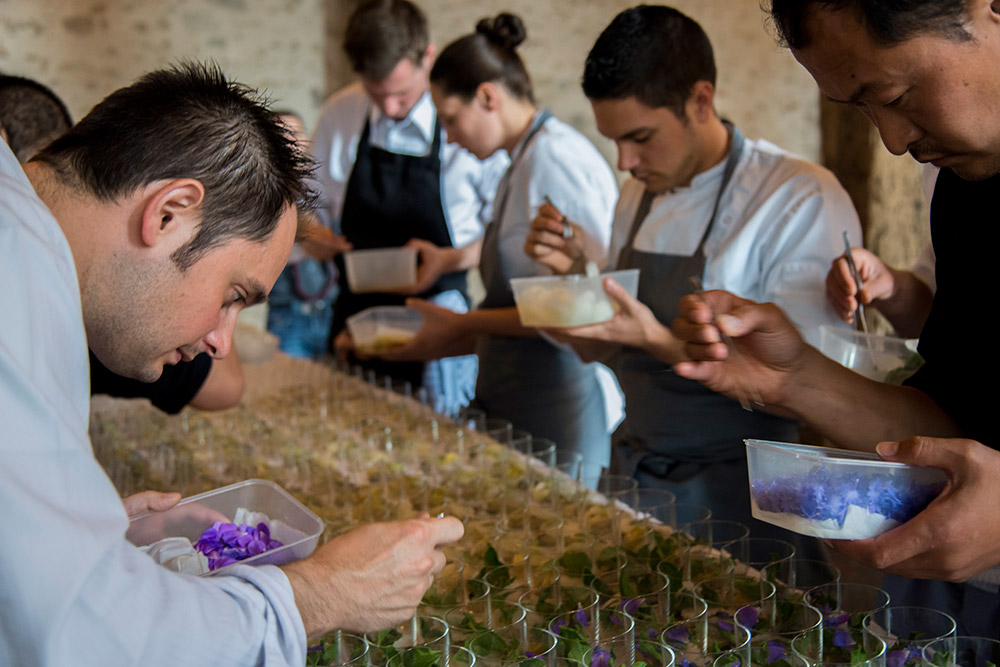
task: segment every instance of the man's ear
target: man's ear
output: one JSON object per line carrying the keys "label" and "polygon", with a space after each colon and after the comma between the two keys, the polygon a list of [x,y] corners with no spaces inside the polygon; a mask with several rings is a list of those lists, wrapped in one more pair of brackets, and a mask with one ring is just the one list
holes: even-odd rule
{"label": "man's ear", "polygon": [[436,56],[436,47],[433,43],[429,43],[421,59],[421,66],[429,72],[434,63]]}
{"label": "man's ear", "polygon": [[170,180],[158,181],[148,186],[142,213],[141,238],[145,245],[151,247],[169,239],[177,247],[192,237],[201,221],[201,207],[204,197],[204,187],[197,179],[185,178]]}
{"label": "man's ear", "polygon": [[714,101],[714,85],[708,81],[703,80],[695,82],[688,100],[688,104],[693,118],[698,122],[704,123],[715,116]]}

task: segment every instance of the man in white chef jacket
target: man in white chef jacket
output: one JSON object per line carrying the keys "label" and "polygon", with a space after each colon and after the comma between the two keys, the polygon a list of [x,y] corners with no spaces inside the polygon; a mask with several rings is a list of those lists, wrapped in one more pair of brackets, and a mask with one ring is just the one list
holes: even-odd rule
{"label": "man in white chef jacket", "polygon": [[101,102],[81,122],[22,167],[4,142],[0,144],[0,305],[0,505],[5,511],[4,547],[0,551],[0,665],[303,665],[308,638],[338,627],[360,632],[388,627],[410,616],[444,558],[435,546],[459,538],[462,525],[450,518],[370,525],[326,543],[307,559],[283,566],[237,566],[231,575],[197,579],[161,568],[124,538],[130,514],[173,507],[179,496],[147,492],[121,500],[94,457],[88,436],[89,399],[88,340],[96,356],[114,372],[147,382],[159,376],[163,367],[204,351],[220,359],[230,350],[237,315],[243,307],[263,300],[284,265],[296,233],[296,207],[308,198],[303,182],[310,164],[253,91],[227,79],[217,68],[190,64],[149,74]]}
{"label": "man in white chef jacket", "polygon": [[[682,502],[709,506],[715,518],[746,522],[753,535],[797,541],[800,556],[808,549],[818,556],[816,542],[751,518],[744,438],[797,441],[799,423],[758,410],[745,410],[738,400],[717,393],[676,375],[671,366],[687,357],[669,329],[679,299],[692,290],[692,278],[708,289],[724,288],[784,305],[806,337],[818,341],[820,325],[844,326],[824,297],[824,279],[831,260],[843,251],[843,231],[859,241],[861,228],[849,197],[831,173],[766,141],[745,139],[738,128],[715,114],[715,63],[710,41],[698,23],[670,6],[640,6],[621,12],[598,38],[586,61],[582,87],[591,103],[599,131],[617,144],[619,168],[632,174],[623,185],[615,214],[609,256],[615,269],[639,269],[638,300],[629,296],[613,280],[605,287],[622,308],[610,322],[571,329],[561,335],[578,344],[603,343],[625,396],[625,419],[612,438],[612,471],[636,477],[640,487],[667,488]],[[543,207],[524,246],[528,254],[558,270],[565,270],[579,251],[574,239],[564,239],[557,211]]]}

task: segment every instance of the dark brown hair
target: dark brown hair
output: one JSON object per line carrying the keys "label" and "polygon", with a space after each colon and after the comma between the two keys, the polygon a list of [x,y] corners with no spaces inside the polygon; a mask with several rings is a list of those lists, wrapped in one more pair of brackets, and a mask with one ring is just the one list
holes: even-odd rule
{"label": "dark brown hair", "polygon": [[672,7],[641,5],[619,13],[597,39],[586,60],[582,85],[585,95],[592,100],[620,100],[633,97],[650,108],[669,108],[679,117],[684,118],[684,107],[696,82],[705,81],[715,84],[716,72],[713,49],[707,35],[696,21]]}
{"label": "dark brown hair", "polygon": [[377,81],[387,78],[397,64],[405,58],[419,66],[430,42],[427,19],[419,8],[407,0],[370,0],[359,6],[349,18],[345,35],[344,48],[354,71],[364,78]]}
{"label": "dark brown hair", "polygon": [[515,98],[534,102],[532,84],[524,64],[516,49],[526,39],[526,28],[518,16],[508,13],[501,13],[495,17],[481,20],[477,23],[476,31],[453,42],[442,51],[431,72],[431,81],[442,89],[445,95],[456,95],[466,101],[473,98],[479,85],[485,82],[495,82],[504,86]]}
{"label": "dark brown hair", "polygon": [[184,271],[211,249],[240,238],[261,243],[270,237],[287,205],[309,208],[312,198],[305,183],[313,164],[299,149],[294,140],[257,91],[227,79],[216,65],[185,63],[169,69],[150,72],[131,85],[110,94],[69,131],[44,149],[35,159],[51,166],[61,179],[99,199],[112,202],[160,179],[196,178],[204,187],[200,226],[192,241],[174,252],[171,259]]}

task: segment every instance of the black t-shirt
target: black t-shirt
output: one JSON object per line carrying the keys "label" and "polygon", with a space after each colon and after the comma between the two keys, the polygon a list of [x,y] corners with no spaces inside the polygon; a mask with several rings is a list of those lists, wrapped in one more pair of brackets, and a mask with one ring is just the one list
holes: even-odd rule
{"label": "black t-shirt", "polygon": [[148,398],[154,406],[167,413],[174,414],[180,411],[191,401],[201,388],[211,369],[213,359],[206,353],[200,354],[189,362],[180,362],[175,365],[165,365],[161,376],[156,382],[146,383],[115,374],[105,367],[91,352],[90,357],[91,379],[91,394],[107,394],[113,396],[127,398]]}
{"label": "black t-shirt", "polygon": [[936,258],[935,269],[937,286],[930,314],[921,334],[919,350],[926,363],[907,383],[928,394],[970,437],[996,449],[1000,449],[1000,423],[998,419],[996,397],[991,388],[1000,376],[1000,352],[992,335],[993,287],[1000,271],[1000,209],[997,204],[1000,193],[1000,174],[979,182],[966,181],[944,168],[938,178],[931,205],[931,234]]}

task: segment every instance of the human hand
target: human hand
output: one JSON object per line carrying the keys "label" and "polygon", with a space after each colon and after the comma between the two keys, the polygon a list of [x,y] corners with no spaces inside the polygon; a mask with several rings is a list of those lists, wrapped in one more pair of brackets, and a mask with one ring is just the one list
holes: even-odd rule
{"label": "human hand", "polygon": [[338,333],[334,340],[334,356],[342,364],[347,362],[349,355],[355,351],[354,341],[346,327]]}
{"label": "human hand", "polygon": [[889,573],[914,578],[937,579],[956,582],[965,580],[1000,563],[1000,486],[995,482],[1000,474],[1000,452],[972,440],[914,437],[904,442],[881,442],[876,449],[884,460],[943,469],[948,477],[945,489],[925,510],[904,524],[874,538],[856,541],[839,540],[830,542],[834,549],[855,560]]}
{"label": "human hand", "polygon": [[895,272],[874,254],[862,248],[852,248],[851,253],[862,283],[862,288],[859,296],[858,289],[850,270],[846,255],[842,255],[834,260],[826,279],[826,293],[829,301],[840,318],[853,325],[859,298],[862,305],[867,305],[878,300],[892,297],[896,290],[895,283]]}
{"label": "human hand", "polygon": [[361,633],[380,630],[401,623],[412,616],[435,575],[443,568],[446,559],[438,547],[457,541],[465,533],[461,522],[452,517],[426,518],[366,525],[340,536],[321,546],[309,558],[282,566],[288,578],[308,636],[314,638],[336,628]]}
{"label": "human hand", "polygon": [[[698,381],[713,390],[738,399],[751,389],[760,395],[760,399],[766,406],[783,405],[788,386],[796,377],[809,347],[781,309],[771,303],[761,304],[738,297],[728,292],[716,290],[684,296],[679,303],[679,315],[671,325],[671,331],[684,345],[684,351],[691,361],[678,362],[673,368],[679,376]],[[735,355],[723,339],[722,333],[729,336],[735,349]]]}
{"label": "human hand", "polygon": [[627,345],[643,349],[664,361],[671,364],[687,359],[682,345],[672,334],[669,328],[660,322],[648,307],[633,297],[616,281],[610,278],[604,278],[603,285],[605,292],[618,304],[618,311],[612,319],[604,322],[576,327],[546,330],[555,339],[575,345],[579,340],[598,341]]}
{"label": "human hand", "polygon": [[343,252],[350,251],[354,247],[344,236],[335,234],[331,229],[317,222],[307,225],[301,235],[300,242],[303,248],[310,257],[320,261],[326,261]]}
{"label": "human hand", "polygon": [[380,357],[388,361],[424,361],[470,353],[474,350],[474,338],[463,325],[463,315],[437,305],[427,300],[412,298],[406,300],[406,306],[420,312],[423,317],[423,324],[414,337],[403,345],[381,354]]}
{"label": "human hand", "polygon": [[404,247],[415,248],[418,253],[418,265],[416,283],[411,287],[402,289],[395,292],[402,294],[420,294],[430,289],[442,275],[449,272],[452,248],[442,248],[426,240],[413,238],[409,240]]}
{"label": "human hand", "polygon": [[181,498],[181,493],[173,492],[166,493],[154,491],[143,491],[123,498],[122,501],[127,514],[130,518],[145,512],[153,511],[162,512],[168,510],[177,505]]}
{"label": "human hand", "polygon": [[553,205],[545,203],[538,210],[536,217],[532,220],[529,232],[525,240],[524,251],[528,257],[548,267],[558,274],[564,274],[581,271],[585,265],[586,259],[582,243],[582,230],[576,223],[569,222],[572,235],[567,239],[563,233],[563,214]]}

